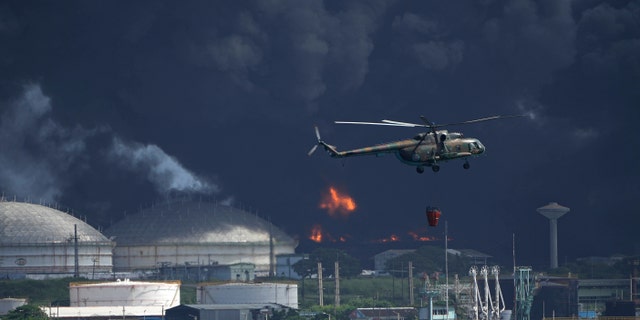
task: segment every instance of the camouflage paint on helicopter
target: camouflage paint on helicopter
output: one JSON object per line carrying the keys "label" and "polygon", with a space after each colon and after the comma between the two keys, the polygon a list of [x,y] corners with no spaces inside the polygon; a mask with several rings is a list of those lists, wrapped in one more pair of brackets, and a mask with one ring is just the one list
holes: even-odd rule
{"label": "camouflage paint on helicopter", "polygon": [[365,122],[335,121],[339,124],[356,124],[427,128],[431,132],[424,132],[417,135],[412,138],[363,148],[343,151],[338,151],[335,147],[324,142],[321,138],[317,126],[315,130],[318,142],[309,152],[310,156],[320,144],[332,157],[339,158],[366,155],[379,155],[392,153],[402,162],[408,165],[415,166],[418,173],[424,173],[424,167],[431,167],[434,172],[438,172],[440,168],[439,163],[457,159],[464,159],[463,168],[468,169],[470,165],[467,158],[482,154],[485,150],[484,146],[477,138],[465,138],[460,132],[449,132],[445,130],[435,130],[438,128],[452,125],[467,124],[484,121],[521,116],[494,116],[490,117],[449,124],[431,124],[423,117],[424,124],[418,124],[387,120],[379,122]]}

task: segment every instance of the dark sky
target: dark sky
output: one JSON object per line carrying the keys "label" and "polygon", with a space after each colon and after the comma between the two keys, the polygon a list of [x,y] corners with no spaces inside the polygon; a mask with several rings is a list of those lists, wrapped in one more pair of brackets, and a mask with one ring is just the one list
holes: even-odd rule
{"label": "dark sky", "polygon": [[[512,237],[515,233],[518,264],[538,266],[548,265],[548,221],[534,210],[554,200],[572,210],[559,221],[559,261],[563,262],[590,255],[630,254],[639,252],[640,150],[640,1],[549,0],[415,1],[153,1],[3,1],[0,5],[0,189],[6,198],[58,204],[103,230],[123,216],[171,196],[187,194],[229,203],[259,214],[301,240],[303,251],[313,226],[355,245],[397,235],[399,248],[419,246],[407,232],[443,239],[444,226],[426,228],[425,206],[440,206],[454,248],[472,248],[511,262]],[[315,142],[314,125],[318,125],[324,140],[343,150],[411,137],[420,131],[410,128],[336,125],[333,120],[420,122],[420,114],[439,124],[492,116],[524,113],[527,117],[448,128],[480,139],[488,149],[485,155],[471,161],[471,170],[463,170],[461,161],[446,163],[437,174],[428,170],[420,175],[391,156],[332,159],[322,152],[306,156]],[[354,199],[358,208],[347,217],[331,217],[318,205],[331,186]]]}

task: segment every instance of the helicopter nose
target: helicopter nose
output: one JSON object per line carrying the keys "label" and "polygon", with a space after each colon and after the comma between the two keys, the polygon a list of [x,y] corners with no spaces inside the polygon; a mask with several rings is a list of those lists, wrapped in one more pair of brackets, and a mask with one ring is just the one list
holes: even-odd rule
{"label": "helicopter nose", "polygon": [[476,140],[473,144],[474,146],[472,153],[477,154],[481,154],[485,152],[485,147],[481,142]]}

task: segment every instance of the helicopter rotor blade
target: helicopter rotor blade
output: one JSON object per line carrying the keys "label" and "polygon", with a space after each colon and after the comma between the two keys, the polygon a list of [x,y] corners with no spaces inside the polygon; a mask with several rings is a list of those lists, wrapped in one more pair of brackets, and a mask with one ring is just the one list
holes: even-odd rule
{"label": "helicopter rotor blade", "polygon": [[500,119],[512,118],[517,117],[522,117],[525,115],[511,115],[507,116],[497,115],[493,116],[459,122],[450,123],[444,124],[436,124],[430,121],[424,116],[420,116],[420,118],[425,124],[418,124],[385,119],[381,120],[381,122],[371,122],[349,121],[334,121],[334,123],[339,124],[347,124],[370,125],[386,126],[405,127],[413,127],[428,128],[433,134],[437,128],[454,125],[469,124],[486,121]]}
{"label": "helicopter rotor blade", "polygon": [[428,127],[428,126],[421,124],[410,123],[397,121],[393,120],[383,119],[385,120],[380,120],[384,123],[386,123],[404,127]]}
{"label": "helicopter rotor blade", "polygon": [[519,117],[523,117],[523,115],[507,115],[509,116],[495,115],[497,116],[493,116],[476,119],[453,123],[443,124],[438,124],[433,126],[438,127],[449,126],[453,125],[470,124],[480,122],[492,120],[503,119]]}
{"label": "helicopter rotor blade", "polygon": [[308,153],[308,156],[311,156],[316,150],[318,146],[318,144],[314,145]]}
{"label": "helicopter rotor blade", "polygon": [[336,121],[333,123],[340,124],[349,124],[370,125],[388,126],[405,127],[413,127],[413,125],[405,124],[394,123],[378,122],[367,122],[347,121]]}
{"label": "helicopter rotor blade", "polygon": [[315,128],[315,132],[318,142],[321,141],[321,138],[318,127],[316,125]]}

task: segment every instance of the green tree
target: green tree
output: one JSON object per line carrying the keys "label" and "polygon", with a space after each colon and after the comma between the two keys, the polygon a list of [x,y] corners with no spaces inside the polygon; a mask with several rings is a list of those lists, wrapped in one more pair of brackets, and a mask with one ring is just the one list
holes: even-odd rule
{"label": "green tree", "polygon": [[314,274],[317,274],[317,263],[321,261],[323,269],[323,277],[335,276],[334,267],[334,263],[338,260],[340,268],[340,278],[347,278],[359,275],[361,271],[361,265],[359,260],[351,256],[342,250],[330,248],[317,248],[310,254],[308,259],[303,259],[297,262],[292,266],[295,272],[304,277]]}
{"label": "green tree", "polygon": [[15,309],[9,312],[2,320],[43,320],[48,319],[47,314],[43,311],[36,305],[30,304],[26,304]]}
{"label": "green tree", "polygon": [[293,310],[282,310],[280,311],[274,311],[271,317],[269,318],[272,320],[304,320],[307,319],[299,315],[297,311]]}
{"label": "green tree", "polygon": [[[395,276],[400,276],[407,277],[407,272],[408,262],[412,262],[414,269],[413,276],[419,276],[422,272],[431,275],[435,273],[444,273],[445,269],[445,252],[443,248],[432,246],[425,246],[417,249],[413,252],[402,255],[388,261],[386,267]],[[468,272],[470,265],[469,260],[463,257],[448,254],[449,274],[457,273],[464,274]]]}
{"label": "green tree", "polygon": [[317,263],[316,261],[311,259],[312,258],[305,258],[298,261],[292,265],[293,270],[299,275],[303,278],[307,278],[313,274],[317,273]]}

